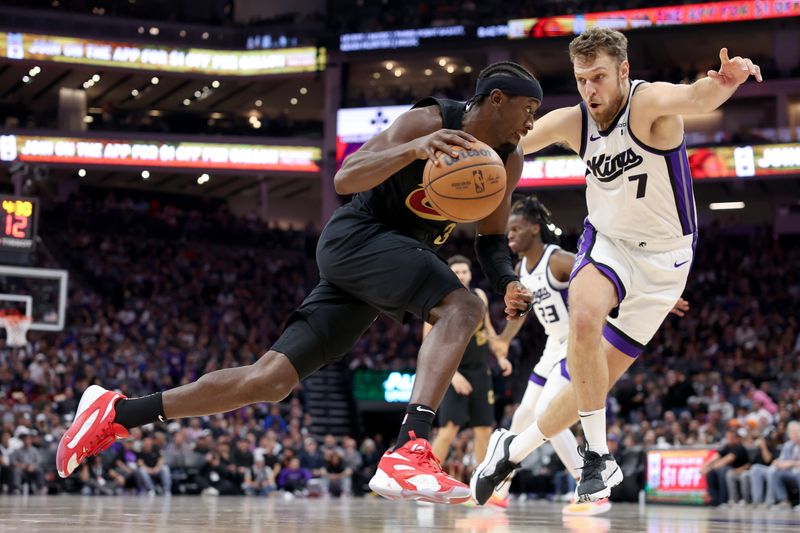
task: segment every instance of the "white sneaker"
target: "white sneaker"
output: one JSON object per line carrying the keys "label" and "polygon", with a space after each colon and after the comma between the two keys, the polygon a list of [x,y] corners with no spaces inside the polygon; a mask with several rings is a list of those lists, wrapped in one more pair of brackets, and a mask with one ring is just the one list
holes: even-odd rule
{"label": "white sneaker", "polygon": [[498,429],[491,434],[485,459],[476,469],[473,473],[470,482],[470,492],[474,500],[480,505],[484,505],[490,498],[495,490],[499,490],[513,472],[519,465],[510,460],[509,448],[516,435],[504,429]]}

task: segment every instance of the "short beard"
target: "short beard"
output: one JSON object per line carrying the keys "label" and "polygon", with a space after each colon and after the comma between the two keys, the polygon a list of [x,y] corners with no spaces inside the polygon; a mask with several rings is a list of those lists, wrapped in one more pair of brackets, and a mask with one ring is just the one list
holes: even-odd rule
{"label": "short beard", "polygon": [[607,112],[607,116],[603,116],[600,122],[606,123],[610,123],[617,115],[621,111],[624,100],[625,102],[624,84],[620,78],[618,85],[619,91],[619,95],[617,99],[610,105]]}

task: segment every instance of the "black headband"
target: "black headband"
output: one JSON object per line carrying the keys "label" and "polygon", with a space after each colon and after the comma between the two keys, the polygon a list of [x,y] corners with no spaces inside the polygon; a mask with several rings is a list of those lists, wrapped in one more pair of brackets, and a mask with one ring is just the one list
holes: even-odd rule
{"label": "black headband", "polygon": [[499,89],[508,94],[535,98],[541,102],[543,99],[543,92],[540,83],[535,79],[518,78],[509,76],[496,76],[477,80],[475,96],[490,94],[493,89]]}

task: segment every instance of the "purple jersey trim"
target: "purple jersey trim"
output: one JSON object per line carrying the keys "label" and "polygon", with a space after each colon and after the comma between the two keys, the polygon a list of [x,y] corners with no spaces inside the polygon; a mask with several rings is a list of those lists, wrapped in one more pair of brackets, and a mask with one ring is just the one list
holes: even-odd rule
{"label": "purple jersey trim", "polygon": [[529,379],[529,381],[534,383],[535,384],[540,386],[544,386],[546,383],[546,378],[544,378],[535,373],[531,373]]}
{"label": "purple jersey trim", "polygon": [[636,358],[640,355],[644,348],[644,346],[632,339],[617,328],[607,322],[603,330],[603,337],[616,348],[630,357]]}

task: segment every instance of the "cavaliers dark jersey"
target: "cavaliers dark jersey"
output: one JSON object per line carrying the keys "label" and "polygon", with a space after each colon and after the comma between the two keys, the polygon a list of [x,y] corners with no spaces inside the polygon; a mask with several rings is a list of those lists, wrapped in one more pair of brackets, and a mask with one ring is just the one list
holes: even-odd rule
{"label": "cavaliers dark jersey", "polygon": [[[419,159],[408,165],[374,188],[354,195],[350,205],[357,210],[370,215],[393,230],[413,238],[434,249],[444,244],[456,225],[433,209],[425,195],[422,183],[422,176],[427,160]],[[436,105],[440,108],[442,116],[442,128],[458,130],[462,129],[462,119],[466,109],[466,102],[427,97],[414,104],[413,109]],[[500,154],[504,162],[509,154]]]}
{"label": "cavaliers dark jersey", "polygon": [[[459,370],[464,369],[472,369],[484,367],[488,365],[489,348],[488,335],[485,325],[485,321],[481,320],[478,327],[470,339],[459,366]],[[471,289],[472,294],[477,293]]]}

